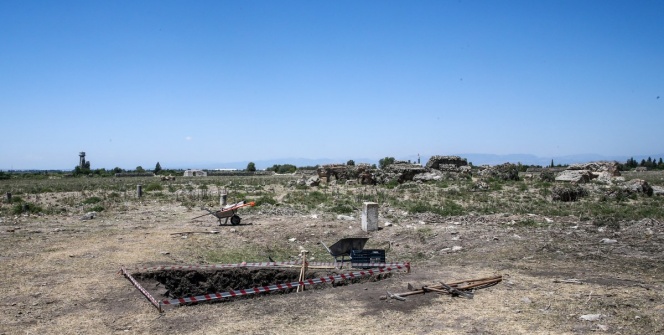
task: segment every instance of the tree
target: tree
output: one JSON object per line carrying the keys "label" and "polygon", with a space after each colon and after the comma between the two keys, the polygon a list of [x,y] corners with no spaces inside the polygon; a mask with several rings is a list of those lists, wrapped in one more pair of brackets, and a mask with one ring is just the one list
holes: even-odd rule
{"label": "tree", "polygon": [[136,172],[141,173],[145,172],[144,168],[141,167],[143,166],[137,166],[135,170]]}
{"label": "tree", "polygon": [[392,164],[395,162],[395,158],[393,157],[386,157],[384,158],[379,160],[379,165],[380,169],[383,169]]}
{"label": "tree", "polygon": [[285,165],[274,164],[271,168],[267,168],[268,171],[273,171],[280,174],[291,173],[295,172],[297,170],[296,166],[295,166],[291,164],[283,164]]}
{"label": "tree", "polygon": [[664,169],[664,163],[661,157],[659,159],[658,165],[658,169]]}
{"label": "tree", "polygon": [[550,165],[551,169],[552,168],[556,165],[554,165],[554,161],[552,158]]}
{"label": "tree", "polygon": [[352,160],[350,160],[345,164],[349,166],[354,166],[355,164],[354,160],[350,159]]}
{"label": "tree", "polygon": [[256,170],[255,163],[253,162],[249,162],[247,166],[246,170],[250,172],[255,172]]}
{"label": "tree", "polygon": [[162,170],[162,169],[159,162],[157,162],[153,172],[155,173],[153,174],[159,174]]}
{"label": "tree", "polygon": [[625,165],[627,166],[625,167],[632,169],[632,168],[636,168],[638,165],[637,161],[632,157],[630,157],[627,161]]}

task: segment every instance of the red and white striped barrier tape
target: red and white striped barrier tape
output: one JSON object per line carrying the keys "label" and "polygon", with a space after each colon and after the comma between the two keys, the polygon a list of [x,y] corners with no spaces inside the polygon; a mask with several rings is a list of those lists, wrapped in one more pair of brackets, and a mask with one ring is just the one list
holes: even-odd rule
{"label": "red and white striped barrier tape", "polygon": [[123,268],[122,267],[120,271],[146,298],[161,312],[162,312],[161,304],[146,290]]}
{"label": "red and white striped barrier tape", "polygon": [[[200,265],[180,265],[168,266],[146,267],[136,267],[135,270],[140,271],[180,270],[197,270],[218,269],[242,267],[274,267],[296,265],[301,265],[302,261],[283,261],[281,262],[272,262],[250,263],[226,264]],[[398,266],[406,267],[409,266],[409,262],[394,262],[392,263],[352,263],[353,266],[360,268],[380,268]],[[328,266],[332,268],[335,266],[335,263],[313,262],[308,262],[308,266]],[[352,264],[349,261],[348,264]]]}
{"label": "red and white striped barrier tape", "polygon": [[166,300],[160,302],[164,305],[177,305],[185,303],[189,303],[214,300],[248,295],[296,288],[301,285],[307,286],[324,283],[330,283],[337,281],[350,279],[379,274],[401,269],[409,268],[409,262],[404,265],[397,265],[394,267],[386,267],[335,275],[311,279],[307,279],[301,282],[298,281],[294,282],[252,288],[225,292],[208,294],[196,296]]}

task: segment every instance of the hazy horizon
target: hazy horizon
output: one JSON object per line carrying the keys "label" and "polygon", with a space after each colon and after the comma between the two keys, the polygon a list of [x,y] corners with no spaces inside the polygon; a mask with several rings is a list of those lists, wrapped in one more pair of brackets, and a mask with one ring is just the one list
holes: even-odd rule
{"label": "hazy horizon", "polygon": [[[298,167],[311,166],[337,163],[344,164],[351,160],[358,164],[362,163],[377,164],[382,157],[378,158],[357,157],[344,159],[324,158],[299,158],[295,157],[272,159],[263,159],[229,162],[215,162],[209,161],[184,163],[180,162],[171,163],[167,160],[157,161],[149,165],[123,166],[119,165],[109,166],[97,166],[91,156],[86,153],[86,161],[90,162],[92,170],[101,169],[111,170],[118,167],[124,170],[134,170],[139,166],[146,170],[153,170],[158,162],[163,169],[203,169],[207,170],[222,169],[236,169],[241,170],[246,168],[249,162],[253,162],[258,170],[264,170],[276,164],[292,164]],[[541,157],[530,154],[509,154],[503,155],[472,153],[466,154],[438,154],[445,156],[459,156],[466,159],[474,165],[495,165],[505,163],[548,166],[553,159],[555,165],[561,164],[565,165],[607,160],[623,163],[630,158],[640,161],[649,157],[655,160],[664,158],[664,154],[650,155],[616,156],[605,156],[593,154],[585,154],[554,157]],[[0,171],[60,170],[65,171],[73,170],[78,164],[78,155],[73,163],[71,167],[27,168],[0,168]],[[397,157],[387,155],[386,157],[393,157],[397,160],[410,161],[414,163],[418,162],[418,155],[412,155]],[[421,165],[425,165],[432,155],[419,155]]]}

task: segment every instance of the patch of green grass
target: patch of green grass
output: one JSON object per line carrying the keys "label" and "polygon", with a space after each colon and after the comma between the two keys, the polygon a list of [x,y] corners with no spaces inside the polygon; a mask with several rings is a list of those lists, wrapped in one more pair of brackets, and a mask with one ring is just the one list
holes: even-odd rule
{"label": "patch of green grass", "polygon": [[105,208],[104,207],[100,205],[97,205],[92,207],[91,206],[90,211],[99,212],[104,211]]}
{"label": "patch of green grass", "polygon": [[261,197],[255,200],[256,206],[259,206],[264,204],[277,205],[277,201],[272,197],[267,195],[262,195]]}
{"label": "patch of green grass", "polygon": [[330,208],[329,209],[330,212],[338,214],[350,214],[354,213],[356,209],[350,204],[346,203],[339,203],[337,204],[336,204]]}
{"label": "patch of green grass", "polygon": [[443,216],[456,216],[465,214],[465,209],[460,205],[451,200],[447,200],[440,206],[432,205],[431,203],[423,201],[417,201],[407,204],[406,208],[409,212],[414,213],[425,213],[427,212],[437,214]]}
{"label": "patch of green grass", "polygon": [[156,182],[152,182],[145,186],[145,191],[148,192],[155,191],[159,191],[163,190],[163,186],[160,183]]}
{"label": "patch of green grass", "polygon": [[101,202],[102,200],[101,198],[94,196],[95,197],[90,197],[84,200],[83,203],[84,204],[95,204]]}
{"label": "patch of green grass", "polygon": [[389,182],[383,185],[385,188],[389,189],[393,189],[399,186],[399,182],[396,180],[390,180]]}
{"label": "patch of green grass", "polygon": [[435,236],[435,235],[432,228],[430,227],[422,227],[415,230],[415,233],[418,239],[421,243],[426,243],[426,240],[430,238]]}
{"label": "patch of green grass", "polygon": [[318,205],[331,202],[331,197],[327,194],[319,191],[305,192],[300,191],[296,191],[288,194],[284,199],[284,203],[289,203],[294,205],[303,206],[309,209],[317,207]]}
{"label": "patch of green grass", "polygon": [[24,203],[18,203],[14,205],[12,209],[12,213],[16,215],[26,213],[31,213],[35,214],[38,213],[43,212],[43,209],[39,206],[35,204],[27,202],[22,202]]}

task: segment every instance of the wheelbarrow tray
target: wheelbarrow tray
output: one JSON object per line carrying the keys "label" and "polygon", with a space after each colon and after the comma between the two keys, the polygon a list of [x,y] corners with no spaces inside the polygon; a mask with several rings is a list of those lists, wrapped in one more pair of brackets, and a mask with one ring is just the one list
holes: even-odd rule
{"label": "wheelbarrow tray", "polygon": [[229,217],[232,225],[236,225],[240,224],[241,218],[236,214],[238,209],[248,206],[255,206],[255,202],[251,202],[247,203],[244,200],[234,204],[228,205],[219,210],[215,211],[210,210],[206,208],[201,208],[207,211],[211,215],[215,216],[218,220],[220,225],[222,226],[221,219],[226,219],[225,223],[227,224]]}

